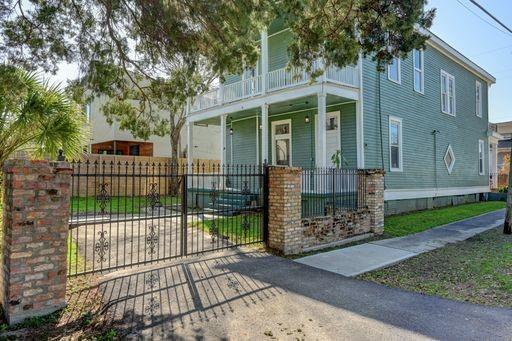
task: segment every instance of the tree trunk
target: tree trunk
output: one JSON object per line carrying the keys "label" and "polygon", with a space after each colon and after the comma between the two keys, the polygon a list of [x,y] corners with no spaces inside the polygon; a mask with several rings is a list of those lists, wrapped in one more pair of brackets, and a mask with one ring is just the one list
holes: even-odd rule
{"label": "tree trunk", "polygon": [[510,164],[508,184],[507,199],[506,213],[503,231],[504,234],[512,234],[512,225],[511,227],[512,221],[512,148],[511,146],[511,151]]}
{"label": "tree trunk", "polygon": [[171,152],[171,165],[170,169],[171,171],[169,185],[169,190],[171,195],[175,196],[179,194],[180,186],[180,180],[179,176],[181,172],[182,168],[179,163],[179,143],[181,132],[176,130],[170,132]]}

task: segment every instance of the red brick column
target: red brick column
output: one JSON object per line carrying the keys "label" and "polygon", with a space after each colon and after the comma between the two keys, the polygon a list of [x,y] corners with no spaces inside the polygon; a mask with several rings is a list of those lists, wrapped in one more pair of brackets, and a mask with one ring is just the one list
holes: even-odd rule
{"label": "red brick column", "polygon": [[366,182],[366,202],[368,206],[370,217],[371,232],[372,232],[378,235],[382,234],[384,230],[384,172],[382,169],[369,169],[365,170]]}
{"label": "red brick column", "polygon": [[9,324],[15,324],[28,317],[39,316],[51,313],[65,306],[66,274],[66,259],[71,178],[72,170],[66,162],[50,163],[46,161],[8,160],[4,166],[4,189],[3,238],[2,242],[3,254],[2,288],[0,296],[5,315]]}
{"label": "red brick column", "polygon": [[292,254],[302,252],[302,242],[303,230],[301,222],[301,168],[293,167],[269,167],[269,199],[268,246],[272,249],[276,250],[285,254]]}

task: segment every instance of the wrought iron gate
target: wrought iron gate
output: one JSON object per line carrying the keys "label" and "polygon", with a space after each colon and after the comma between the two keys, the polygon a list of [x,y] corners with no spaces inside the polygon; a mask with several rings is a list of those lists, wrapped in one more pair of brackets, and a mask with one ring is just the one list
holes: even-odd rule
{"label": "wrought iron gate", "polygon": [[68,243],[69,276],[112,270],[245,245],[264,242],[266,234],[267,217],[266,166],[221,166],[213,164],[191,165],[179,165],[118,162],[104,160],[92,162],[72,162],[74,171],[71,191],[70,224]]}

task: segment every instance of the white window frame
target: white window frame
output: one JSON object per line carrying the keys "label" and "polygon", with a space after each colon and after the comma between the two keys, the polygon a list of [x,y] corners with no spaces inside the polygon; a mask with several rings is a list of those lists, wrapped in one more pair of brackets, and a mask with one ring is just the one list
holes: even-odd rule
{"label": "white window frame", "polygon": [[[478,144],[478,169],[479,175],[485,175],[485,141],[481,139],[479,139]],[[480,160],[483,162],[481,162],[482,166],[482,169],[480,169]]]}
{"label": "white window frame", "polygon": [[[456,88],[455,77],[449,73],[443,70],[441,70],[441,74],[440,79],[441,84],[440,88],[441,94],[441,111],[447,115],[456,116]],[[451,79],[453,83],[453,94],[450,94],[449,89],[449,85]],[[446,96],[447,103],[446,110],[444,110],[443,105],[443,98],[446,94]],[[450,111],[450,97],[454,98],[453,99],[453,112]],[[445,77],[446,81],[445,87],[446,89],[446,93],[443,92],[443,76]]]}
{"label": "white window frame", "polygon": [[[449,144],[446,151],[444,156],[443,159],[444,162],[449,174],[451,174],[453,170],[453,168],[455,164],[456,159],[452,148],[451,145],[452,144]],[[449,152],[450,153],[452,158],[452,162],[451,165],[448,165],[446,161],[446,156]]]}
{"label": "white window frame", "polygon": [[271,125],[272,145],[272,164],[276,166],[276,151],[275,153],[276,142],[275,125],[288,124],[289,126],[289,134],[283,134],[277,135],[281,138],[284,139],[288,138],[290,142],[289,154],[290,152],[289,159],[290,161],[289,166],[292,166],[292,120],[290,119],[286,119],[284,120],[272,121]]}
{"label": "white window frame", "polygon": [[[391,172],[403,172],[403,155],[402,150],[403,144],[402,135],[402,118],[397,117],[393,116],[389,116],[388,133],[389,160],[389,168]],[[392,167],[391,135],[391,127],[392,123],[398,123],[398,133],[399,163],[399,167],[397,168]]]}
{"label": "white window frame", "polygon": [[390,73],[390,68],[392,64],[388,64],[387,66],[388,80],[389,80],[397,84],[401,84],[401,59],[398,57],[394,57],[393,59],[397,61],[398,73],[397,71],[398,76],[398,80],[395,80],[391,78]]}
{"label": "white window frame", "polygon": [[[423,94],[424,94],[424,51],[422,50],[415,50],[417,49],[413,50],[413,90],[418,93]],[[415,51],[419,51],[421,58],[420,68],[415,67]],[[415,74],[416,72],[420,73],[421,77],[420,78],[420,89],[422,90],[418,91],[416,88],[416,81]]]}
{"label": "white window frame", "polygon": [[482,96],[482,83],[477,80],[475,83],[475,113],[477,117],[482,118],[483,105]]}

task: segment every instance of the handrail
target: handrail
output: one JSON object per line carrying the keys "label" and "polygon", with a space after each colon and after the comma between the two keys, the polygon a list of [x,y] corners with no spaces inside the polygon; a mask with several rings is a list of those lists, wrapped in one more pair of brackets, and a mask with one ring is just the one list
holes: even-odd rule
{"label": "handrail", "polygon": [[[261,95],[263,91],[262,75],[253,77],[229,84],[223,86],[223,89],[217,88],[200,95],[195,98],[191,106],[191,112],[194,112],[210,108],[215,106],[233,102],[250,97]],[[266,92],[270,92],[306,84],[311,80],[310,73],[303,69],[295,68],[290,69],[285,67],[267,73],[265,86]],[[340,68],[332,65],[325,68],[324,77],[325,81],[346,86],[359,87],[359,70],[357,65]],[[319,62],[313,63],[313,72],[321,67]]]}

